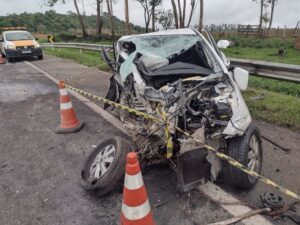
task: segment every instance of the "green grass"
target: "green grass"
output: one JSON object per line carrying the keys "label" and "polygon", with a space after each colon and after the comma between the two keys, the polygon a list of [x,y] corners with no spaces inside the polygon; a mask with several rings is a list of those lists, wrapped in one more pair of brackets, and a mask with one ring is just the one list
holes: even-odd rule
{"label": "green grass", "polygon": [[295,83],[291,82],[276,80],[271,79],[267,78],[256,77],[254,76],[250,76],[249,83],[249,87],[257,89],[267,90],[270,91],[287,95],[289,95],[300,98],[300,84]]}
{"label": "green grass", "polygon": [[[249,108],[252,117],[257,119],[266,121],[272,123],[290,128],[294,130],[300,131],[300,99],[295,97],[263,90],[250,89],[243,93],[244,98]],[[261,96],[264,98],[256,100],[251,99],[256,96]]]}
{"label": "green grass", "polygon": [[246,47],[248,48],[232,47],[234,48],[229,48],[221,50],[225,53],[226,57],[243,58],[248,59],[261,60],[275,62],[291,64],[300,64],[300,50],[298,50],[291,48],[287,49],[287,55],[283,56],[279,56],[278,53],[278,48],[261,48],[259,49]]}
{"label": "green grass", "polygon": [[54,48],[53,50],[50,48],[46,48],[43,50],[46,54],[51,55],[57,56],[59,57],[73,60],[73,61],[90,67],[94,67],[104,71],[109,71],[109,67],[108,66],[102,59],[100,52],[86,50],[82,50],[82,53],[80,53],[79,49],[60,49]]}

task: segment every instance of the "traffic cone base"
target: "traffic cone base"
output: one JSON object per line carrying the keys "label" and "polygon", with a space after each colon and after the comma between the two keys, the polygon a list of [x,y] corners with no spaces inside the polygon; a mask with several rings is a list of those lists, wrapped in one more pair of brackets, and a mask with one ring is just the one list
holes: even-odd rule
{"label": "traffic cone base", "polygon": [[85,123],[83,122],[78,122],[80,123],[76,126],[71,128],[65,128],[57,127],[55,131],[57,133],[73,133],[78,132],[84,127]]}
{"label": "traffic cone base", "polygon": [[137,155],[134,151],[127,154],[125,179],[124,183],[123,196],[121,215],[121,225],[155,225],[153,218],[150,205],[140,169],[139,163],[137,159]]}
{"label": "traffic cone base", "polygon": [[80,131],[83,127],[84,123],[79,121],[77,118],[75,111],[72,105],[71,100],[66,89],[63,81],[59,81],[60,101],[60,115],[61,121],[60,126],[54,131],[57,133],[72,133]]}

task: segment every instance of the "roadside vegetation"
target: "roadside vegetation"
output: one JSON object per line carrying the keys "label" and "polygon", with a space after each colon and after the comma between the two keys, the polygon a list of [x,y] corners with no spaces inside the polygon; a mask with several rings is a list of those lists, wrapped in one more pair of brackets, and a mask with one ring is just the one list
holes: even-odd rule
{"label": "roadside vegetation", "polygon": [[[221,50],[226,54],[227,57],[240,58],[259,60],[269,61],[274,62],[292,64],[300,64],[300,50],[294,49],[295,38],[266,38],[262,39],[255,37],[240,37],[231,35],[225,38],[234,42],[233,47]],[[287,54],[279,55],[279,50],[285,50]]]}
{"label": "roadside vegetation", "polygon": [[232,47],[234,48],[229,48],[221,50],[226,54],[227,57],[240,58],[258,60],[262,60],[266,61],[282,63],[291,64],[299,64],[300,66],[300,50],[298,50],[291,48],[286,49],[287,53],[286,55],[281,56],[278,54],[279,48],[258,48],[260,49],[255,48],[245,47],[246,48],[236,47]]}
{"label": "roadside vegetation", "polygon": [[42,50],[47,54],[57,56],[62,58],[69,59],[73,60],[73,61],[90,67],[94,67],[104,71],[109,71],[109,67],[107,65],[102,59],[101,55],[99,52],[86,50],[82,50],[80,54],[80,49],[70,49],[46,48]]}
{"label": "roadside vegetation", "polygon": [[275,124],[287,127],[300,132],[300,98],[295,97],[278,93],[267,91],[266,90],[249,88],[243,95],[253,118],[269,122]]}

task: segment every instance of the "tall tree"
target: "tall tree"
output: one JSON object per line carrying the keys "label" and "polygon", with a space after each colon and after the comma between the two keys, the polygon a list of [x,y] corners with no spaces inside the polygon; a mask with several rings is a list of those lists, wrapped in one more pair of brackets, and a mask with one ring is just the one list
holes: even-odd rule
{"label": "tall tree", "polygon": [[179,27],[179,23],[178,18],[177,9],[176,5],[175,0],[171,0],[173,11],[173,13],[175,21],[175,26],[177,30]]}
{"label": "tall tree", "polygon": [[269,2],[271,5],[271,12],[269,25],[268,32],[269,32],[272,26],[274,13],[275,5],[275,3],[278,1],[276,0],[269,0]]}
{"label": "tall tree", "polygon": [[179,19],[179,23],[181,28],[184,27],[183,20],[182,19],[182,15],[181,4],[180,0],[177,0],[178,4],[178,9]]}
{"label": "tall tree", "polygon": [[260,4],[260,10],[259,25],[259,34],[262,34],[262,26],[264,13],[264,9],[265,1],[267,0],[252,0],[252,1],[261,3]]}
{"label": "tall tree", "polygon": [[188,22],[187,27],[189,27],[191,22],[191,20],[195,12],[196,0],[191,0],[191,6]]}
{"label": "tall tree", "polygon": [[[88,35],[86,31],[84,22],[81,14],[79,10],[78,3],[77,5],[77,0],[74,0],[74,5],[76,9],[77,15],[82,31],[83,38],[86,38]],[[48,5],[51,7],[55,5],[59,0],[47,0],[46,3]],[[62,0],[63,3],[65,3],[65,0]]]}
{"label": "tall tree", "polygon": [[146,34],[147,33],[149,32],[149,26],[151,18],[151,14],[153,14],[149,11],[151,11],[150,7],[151,8],[149,4],[149,0],[135,0],[140,3],[143,8],[144,12],[144,18],[146,30]]}
{"label": "tall tree", "polygon": [[151,5],[151,9],[152,25],[152,32],[156,31],[155,30],[155,22],[157,18],[156,13],[157,15],[156,7],[161,4],[162,0],[150,0],[149,3],[150,7]]}
{"label": "tall tree", "polygon": [[174,28],[174,16],[171,10],[166,10],[168,11],[161,10],[160,12],[159,10],[158,17],[158,22],[163,28],[165,30]]}
{"label": "tall tree", "polygon": [[108,15],[109,13],[109,17],[111,32],[111,36],[112,40],[114,40],[115,34],[114,26],[113,22],[112,7],[111,7],[112,5],[110,0],[106,0]]}
{"label": "tall tree", "polygon": [[74,0],[74,5],[76,9],[78,19],[81,26],[83,38],[87,38],[88,34],[87,34],[85,26],[82,15],[81,15],[77,2],[77,0]]}
{"label": "tall tree", "polygon": [[102,20],[101,11],[103,0],[96,0],[96,9],[97,13],[96,22],[97,32],[98,36],[100,36],[102,32],[103,23]]}
{"label": "tall tree", "polygon": [[183,27],[185,25],[185,21],[186,9],[186,0],[183,0],[183,10],[182,21]]}
{"label": "tall tree", "polygon": [[198,28],[201,33],[203,26],[204,9],[204,0],[200,0],[200,4],[198,5],[200,5],[200,9],[199,22],[199,26]]}
{"label": "tall tree", "polygon": [[129,19],[129,9],[128,0],[125,0],[125,14],[126,26],[127,34],[129,35],[131,33]]}

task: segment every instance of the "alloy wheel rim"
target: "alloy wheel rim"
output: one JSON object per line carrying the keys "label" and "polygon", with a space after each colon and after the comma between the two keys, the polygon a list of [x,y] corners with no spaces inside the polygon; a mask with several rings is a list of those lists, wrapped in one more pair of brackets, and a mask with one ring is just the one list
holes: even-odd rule
{"label": "alloy wheel rim", "polygon": [[90,170],[90,177],[93,181],[96,180],[97,180],[105,174],[113,161],[115,156],[115,153],[116,149],[114,145],[110,144],[103,147],[99,152],[91,165]]}
{"label": "alloy wheel rim", "polygon": [[[247,165],[250,170],[255,172],[258,173],[260,172],[261,162],[260,148],[258,140],[256,136],[255,135],[251,135],[253,136],[250,139],[249,146],[248,159],[248,163]],[[254,177],[249,177],[252,178],[254,179]]]}

